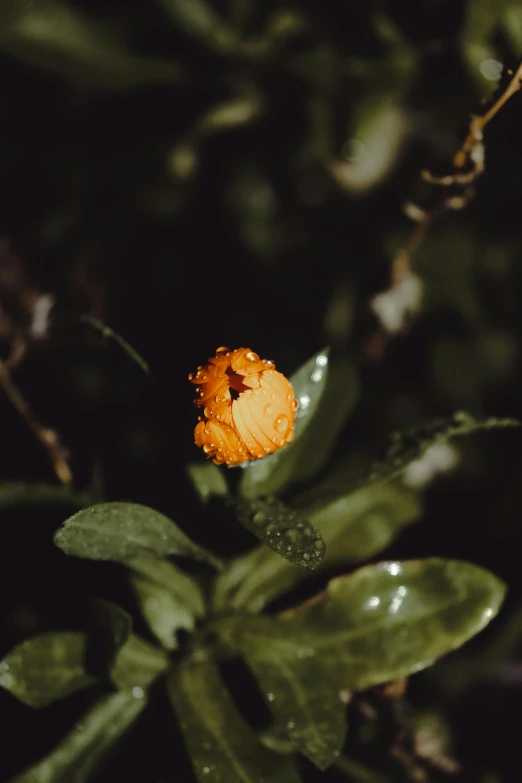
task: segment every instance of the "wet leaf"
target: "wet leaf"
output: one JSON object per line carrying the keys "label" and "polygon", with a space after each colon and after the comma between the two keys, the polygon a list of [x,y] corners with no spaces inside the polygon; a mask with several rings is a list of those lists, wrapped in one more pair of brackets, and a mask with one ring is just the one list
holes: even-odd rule
{"label": "wet leaf", "polygon": [[249,615],[216,621],[215,628],[225,643],[238,650],[257,646],[267,656],[285,656],[290,666],[301,650],[318,661],[339,689],[359,690],[410,675],[430,665],[440,657],[459,647],[485,627],[497,613],[503,601],[505,585],[490,572],[466,562],[434,558],[426,560],[401,563],[387,562],[363,568],[348,576],[330,580],[326,591],[300,606],[275,617]]}
{"label": "wet leaf", "polygon": [[54,750],[35,764],[12,779],[9,783],[87,783],[103,761],[106,754],[131,727],[147,704],[145,693],[138,697],[129,692],[112,694],[101,699],[87,712],[82,716],[75,726],[62,740]]}
{"label": "wet leaf", "polygon": [[[420,500],[416,494],[396,482],[368,487],[346,494],[342,492],[336,498],[333,492],[328,502],[313,503],[311,492],[309,502],[298,508],[320,532],[326,546],[326,554],[321,569],[339,565],[356,563],[374,556],[391,544],[404,528],[417,520],[421,512]],[[266,547],[260,547],[234,560],[217,578],[215,590],[215,605],[219,610],[225,607],[259,612],[267,603],[301,582],[308,575],[303,570],[283,560]]]}
{"label": "wet leaf", "polygon": [[119,651],[127,640],[131,632],[133,624],[131,616],[119,606],[103,599],[96,598],[91,601],[90,612],[90,624],[87,657],[89,671],[101,676],[107,675]]}
{"label": "wet leaf", "polygon": [[246,643],[240,649],[267,700],[274,718],[276,735],[289,737],[295,749],[301,752],[320,769],[324,770],[332,764],[340,753],[344,744],[346,733],[345,705],[341,701],[338,688],[328,680],[328,676],[315,657],[305,646],[288,655],[284,641],[281,648],[276,643],[267,648]]}
{"label": "wet leaf", "polygon": [[36,708],[44,707],[92,684],[95,680],[86,672],[85,663],[87,639],[85,634],[77,632],[48,632],[24,641],[12,649],[0,663],[0,686],[11,692],[14,696],[27,705]]}
{"label": "wet leaf", "polygon": [[325,544],[319,533],[303,516],[286,506],[275,497],[240,500],[236,506],[236,513],[241,524],[285,560],[311,570],[315,570],[321,563],[325,555]]}
{"label": "wet leaf", "polygon": [[79,512],[65,521],[54,537],[55,544],[67,554],[88,559],[122,561],[138,558],[163,557],[170,555],[184,556],[207,562],[219,568],[219,559],[193,542],[168,518],[159,512],[142,505],[124,502],[113,502],[96,505]]}
{"label": "wet leaf", "polygon": [[471,415],[459,410],[449,419],[438,419],[392,434],[392,443],[384,460],[373,465],[365,475],[355,478],[340,476],[337,480],[325,482],[324,487],[318,486],[309,493],[309,498],[318,504],[325,504],[334,501],[342,491],[347,494],[361,488],[392,481],[401,476],[412,463],[418,460],[433,446],[445,443],[456,437],[473,434],[485,430],[520,426],[520,421],[508,418],[503,419],[493,418],[478,420]]}
{"label": "wet leaf", "polygon": [[293,441],[277,452],[262,459],[245,465],[241,485],[241,493],[247,497],[276,493],[292,482],[299,479],[300,460],[307,446],[307,442],[304,438],[316,415],[321,400],[326,390],[329,366],[328,349],[318,353],[309,360],[290,378],[295,396],[299,403],[295,421],[295,433]]}
{"label": "wet leaf", "polygon": [[119,650],[110,673],[111,680],[119,690],[131,690],[138,695],[161,675],[167,669],[168,659],[165,653],[150,643],[131,633],[126,643]]}
{"label": "wet leaf", "polygon": [[197,583],[168,561],[152,559],[130,561],[128,564],[134,573],[130,574],[130,583],[143,614],[152,632],[166,649],[173,650],[178,646],[176,633],[180,628],[191,632],[194,628],[196,620],[205,614],[205,599]]}
{"label": "wet leaf", "polygon": [[172,670],[168,679],[168,692],[185,739],[186,746],[191,757],[196,778],[201,783],[258,783],[262,780],[266,783],[299,783],[300,778],[291,761],[275,754],[265,748],[240,715],[222,681],[215,665],[209,662],[197,663],[186,659]]}
{"label": "wet leaf", "polygon": [[223,470],[211,461],[205,462],[197,462],[189,463],[186,468],[188,476],[202,503],[206,504],[213,496],[224,497],[228,494],[228,485]]}
{"label": "wet leaf", "polygon": [[3,0],[0,11],[0,51],[37,67],[45,68],[68,80],[105,89],[123,89],[152,82],[179,83],[182,77],[180,66],[171,61],[163,61],[133,56],[115,36],[114,31],[110,33],[70,5],[59,0],[32,0],[23,4],[15,0]]}

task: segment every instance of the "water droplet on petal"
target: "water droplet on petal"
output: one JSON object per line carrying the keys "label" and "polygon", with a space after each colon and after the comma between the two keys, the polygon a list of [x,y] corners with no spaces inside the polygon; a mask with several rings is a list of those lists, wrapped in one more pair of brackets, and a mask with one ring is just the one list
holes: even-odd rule
{"label": "water droplet on petal", "polygon": [[267,696],[267,698],[269,702],[272,702],[276,699],[275,694],[271,693],[268,693]]}
{"label": "water droplet on petal", "polygon": [[188,376],[188,380],[191,381],[196,377],[195,373],[191,372]]}
{"label": "water droplet on petal", "polygon": [[225,353],[227,353],[229,349],[227,348],[229,347],[221,346],[216,349],[216,354]]}
{"label": "water droplet on petal", "polygon": [[289,421],[288,417],[284,415],[281,415],[276,418],[274,425],[275,430],[280,433],[284,433],[288,429]]}
{"label": "water droplet on petal", "polygon": [[143,698],[145,694],[145,692],[143,688],[139,686],[134,686],[132,689],[131,693],[134,698],[139,699]]}
{"label": "water droplet on petal", "polygon": [[245,359],[252,362],[259,361],[259,356],[255,353],[251,351],[246,354],[245,355]]}
{"label": "water droplet on petal", "polygon": [[219,404],[224,401],[224,397],[223,399],[222,397],[218,395],[214,397],[214,402],[217,404]]}
{"label": "water droplet on petal", "polygon": [[299,406],[299,401],[298,403],[297,399],[293,398],[291,404],[293,410],[296,411]]}
{"label": "water droplet on petal", "polygon": [[316,359],[316,364],[320,367],[324,367],[327,365],[328,361],[328,357],[325,355],[318,355]]}
{"label": "water droplet on petal", "polygon": [[323,377],[323,370],[321,369],[316,369],[311,373],[311,378],[312,382],[317,383],[321,381]]}
{"label": "water droplet on petal", "polygon": [[263,413],[267,416],[271,414],[273,409],[273,406],[269,404],[268,404],[264,407]]}

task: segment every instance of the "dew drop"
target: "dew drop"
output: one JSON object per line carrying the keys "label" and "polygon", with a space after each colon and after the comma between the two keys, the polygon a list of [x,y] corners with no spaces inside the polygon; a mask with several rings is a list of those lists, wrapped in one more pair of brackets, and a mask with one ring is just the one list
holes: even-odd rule
{"label": "dew drop", "polygon": [[221,346],[216,349],[216,354],[225,353],[227,353],[229,349],[225,346]]}
{"label": "dew drop", "polygon": [[212,450],[211,446],[207,445],[209,444],[204,444],[202,448],[203,448],[203,451],[207,454],[211,452]]}
{"label": "dew drop", "polygon": [[304,552],[306,553],[303,553],[303,559],[307,561],[310,560],[310,554],[308,552]]}
{"label": "dew drop", "polygon": [[301,532],[294,528],[290,528],[284,532],[284,536],[289,542],[294,544],[298,542],[301,538]]}
{"label": "dew drop", "polygon": [[252,523],[257,526],[262,526],[266,525],[268,521],[268,517],[262,512],[260,511],[255,514],[254,515],[252,519]]}
{"label": "dew drop", "polygon": [[209,428],[204,428],[204,434],[209,435],[210,433],[210,432]]}
{"label": "dew drop", "polygon": [[145,692],[143,688],[139,686],[134,686],[132,689],[131,693],[134,698],[139,699],[143,698],[145,694]]}
{"label": "dew drop", "polygon": [[318,551],[323,551],[325,548],[325,544],[323,540],[319,538],[315,540],[314,545],[315,549]]}
{"label": "dew drop", "polygon": [[271,693],[268,693],[267,696],[267,698],[269,702],[272,702],[276,699],[275,694]]}
{"label": "dew drop", "polygon": [[219,404],[224,401],[224,397],[223,399],[222,397],[218,395],[214,397],[214,402],[217,404]]}
{"label": "dew drop", "polygon": [[316,359],[316,364],[320,367],[324,367],[327,365],[328,361],[328,357],[325,355],[318,355]]}
{"label": "dew drop", "polygon": [[264,409],[263,413],[267,416],[271,414],[273,409],[272,405],[268,404],[264,407]]}
{"label": "dew drop", "polygon": [[247,360],[251,362],[259,361],[259,356],[255,353],[251,351],[245,355],[246,360]]}
{"label": "dew drop", "polygon": [[323,370],[321,369],[316,369],[311,373],[311,378],[312,382],[317,383],[321,381],[323,377]]}
{"label": "dew drop", "polygon": [[188,380],[191,381],[196,377],[195,373],[191,372],[188,376]]}
{"label": "dew drop", "polygon": [[288,429],[289,421],[288,417],[284,415],[281,415],[276,418],[274,425],[275,430],[280,433],[284,433]]}
{"label": "dew drop", "polygon": [[204,416],[207,418],[211,418],[213,415],[213,411],[211,408],[207,407],[205,407],[204,410]]}
{"label": "dew drop", "polygon": [[299,405],[299,403],[297,399],[293,398],[291,404],[292,408],[294,411],[298,409]]}

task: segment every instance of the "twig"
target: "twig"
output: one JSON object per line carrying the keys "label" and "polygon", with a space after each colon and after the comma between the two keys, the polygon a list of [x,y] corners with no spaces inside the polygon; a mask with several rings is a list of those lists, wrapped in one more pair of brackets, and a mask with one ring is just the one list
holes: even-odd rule
{"label": "twig", "polygon": [[54,471],[61,482],[66,485],[71,485],[73,477],[62,446],[56,433],[53,429],[42,426],[36,418],[29,404],[12,378],[6,363],[0,361],[0,385],[11,403],[46,449]]}
{"label": "twig", "polygon": [[142,370],[146,374],[150,374],[150,370],[148,365],[138,352],[118,334],[110,328],[94,317],[89,315],[81,315],[81,321],[100,333],[102,337],[113,339],[123,350]]}
{"label": "twig", "polygon": [[[425,170],[420,173],[424,180],[440,187],[440,197],[432,208],[425,210],[416,205],[407,205],[406,211],[417,223],[404,245],[395,255],[391,264],[391,290],[413,275],[412,269],[414,256],[436,219],[447,210],[463,209],[474,195],[473,185],[478,176],[484,171],[484,156],[483,131],[487,125],[512,96],[518,92],[522,86],[522,60],[515,71],[507,71],[510,80],[499,96],[484,114],[471,114],[467,135],[452,161],[452,172],[446,176],[438,177]],[[370,339],[367,346],[374,355],[381,353],[387,340],[381,332],[379,340],[374,333]],[[377,301],[390,292],[376,296],[372,303],[373,309],[378,311]]]}

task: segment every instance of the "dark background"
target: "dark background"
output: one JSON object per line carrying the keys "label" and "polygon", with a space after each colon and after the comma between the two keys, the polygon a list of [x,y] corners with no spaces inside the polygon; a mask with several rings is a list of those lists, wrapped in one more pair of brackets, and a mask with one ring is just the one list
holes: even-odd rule
{"label": "dark background", "polygon": [[[334,461],[361,449],[380,457],[390,431],[463,408],[476,415],[522,416],[520,342],[522,154],[522,98],[516,95],[486,129],[486,170],[466,211],[446,215],[438,222],[415,258],[426,292],[424,308],[409,329],[375,354],[368,349],[379,326],[369,307],[371,297],[389,286],[390,259],[411,226],[401,212],[404,201],[430,198],[418,175],[423,167],[445,172],[466,131],[469,113],[498,86],[481,75],[480,63],[492,58],[513,67],[522,49],[517,32],[522,10],[497,18],[478,1],[420,0],[413,11],[410,3],[233,0],[185,6],[185,16],[176,15],[173,1],[128,4],[122,0],[12,3],[0,7],[0,309],[2,357],[7,357],[17,336],[27,339],[32,310],[22,302],[27,291],[52,294],[56,303],[45,338],[33,342],[13,376],[41,422],[57,431],[70,456],[76,487],[103,499],[130,499],[164,511],[195,539],[227,555],[252,543],[224,517],[202,512],[185,477],[184,465],[198,457],[192,436],[195,419],[187,375],[220,345],[249,346],[288,375],[327,343],[335,355],[352,358],[360,373],[361,395],[357,409],[340,437]],[[439,710],[449,719],[455,754],[465,767],[461,780],[490,782],[517,780],[521,675],[520,570],[521,441],[518,433],[500,430],[459,443],[460,467],[427,489],[424,519],[386,553],[400,558],[439,555],[464,558],[489,568],[509,583],[509,597],[499,619],[474,642],[411,683],[410,699],[420,709]],[[132,607],[118,567],[70,560],[52,545],[52,535],[69,510],[2,510],[0,655],[27,636],[44,630],[83,627],[89,595],[102,595]],[[5,778],[48,751],[91,698],[83,694],[37,714],[4,692],[0,696]],[[160,722],[163,706],[144,720],[144,743],[98,779],[169,780],[185,761],[174,726]],[[55,481],[46,453],[3,394],[0,398],[0,474],[3,481]],[[78,319],[83,312],[96,316],[123,335],[151,364],[149,378],[113,343],[105,342]],[[461,693],[451,685],[459,670],[500,640],[507,627],[511,638]]]}

